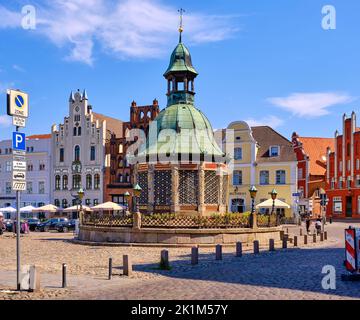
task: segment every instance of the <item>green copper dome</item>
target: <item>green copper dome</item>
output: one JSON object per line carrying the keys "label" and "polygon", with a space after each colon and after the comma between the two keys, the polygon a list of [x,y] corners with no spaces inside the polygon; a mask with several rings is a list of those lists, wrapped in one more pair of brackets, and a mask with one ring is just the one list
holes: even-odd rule
{"label": "green copper dome", "polygon": [[171,73],[176,72],[190,72],[194,74],[194,75],[198,75],[198,74],[192,64],[191,56],[189,51],[184,44],[180,42],[176,47],[173,52],[170,59],[170,63],[169,66],[164,75],[165,77]]}
{"label": "green copper dome", "polygon": [[147,146],[143,145],[143,148],[139,154],[140,157],[162,155],[162,154],[177,155],[181,154],[186,155],[202,155],[207,157],[210,162],[213,156],[221,159],[224,155],[214,138],[212,126],[206,116],[199,110],[190,104],[174,104],[161,111],[157,118],[150,124],[149,136]]}

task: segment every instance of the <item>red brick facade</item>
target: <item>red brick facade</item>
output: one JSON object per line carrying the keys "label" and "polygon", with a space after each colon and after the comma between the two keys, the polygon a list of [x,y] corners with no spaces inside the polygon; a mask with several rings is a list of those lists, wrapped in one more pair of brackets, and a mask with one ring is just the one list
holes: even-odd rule
{"label": "red brick facade", "polygon": [[123,132],[121,137],[112,134],[110,139],[106,144],[106,154],[110,163],[110,166],[106,166],[104,176],[104,201],[110,201],[121,204],[125,204],[124,194],[128,191],[131,195],[133,186],[133,167],[128,164],[126,160],[126,154],[129,147],[133,142],[126,141],[126,131],[133,129],[139,129],[144,130],[145,134],[147,135],[150,122],[154,120],[159,113],[159,108],[158,101],[154,100],[152,105],[142,106],[137,106],[135,101],[133,101],[130,108],[130,122],[123,122]]}
{"label": "red brick facade", "polygon": [[329,201],[327,208],[327,216],[331,215],[335,218],[360,218],[360,129],[356,127],[356,114],[353,112],[350,118],[343,116],[343,133],[340,135],[337,130],[335,133],[335,152],[328,152],[328,159],[327,178],[326,191],[328,195]]}

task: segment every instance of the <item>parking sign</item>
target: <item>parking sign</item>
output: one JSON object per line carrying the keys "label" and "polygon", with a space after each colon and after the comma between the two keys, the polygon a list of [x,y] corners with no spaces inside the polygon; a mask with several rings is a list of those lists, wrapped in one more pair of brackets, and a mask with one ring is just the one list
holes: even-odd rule
{"label": "parking sign", "polygon": [[24,151],[26,150],[26,137],[24,133],[17,132],[13,132],[13,139],[12,143],[13,147],[13,150],[17,150]]}

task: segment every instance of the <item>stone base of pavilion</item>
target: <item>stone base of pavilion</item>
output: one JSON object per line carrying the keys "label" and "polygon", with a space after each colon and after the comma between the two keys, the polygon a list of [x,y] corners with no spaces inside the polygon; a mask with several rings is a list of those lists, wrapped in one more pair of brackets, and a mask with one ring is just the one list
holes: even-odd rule
{"label": "stone base of pavilion", "polygon": [[182,247],[198,245],[213,245],[220,244],[229,245],[237,243],[235,242],[251,243],[255,240],[259,241],[260,245],[268,245],[270,239],[274,239],[274,241],[281,241],[282,227],[276,227],[228,229],[174,229],[152,228],[137,229],[125,227],[91,226],[83,225],[80,229],[78,237],[79,242],[119,244],[150,245],[150,244],[168,246],[177,246]]}

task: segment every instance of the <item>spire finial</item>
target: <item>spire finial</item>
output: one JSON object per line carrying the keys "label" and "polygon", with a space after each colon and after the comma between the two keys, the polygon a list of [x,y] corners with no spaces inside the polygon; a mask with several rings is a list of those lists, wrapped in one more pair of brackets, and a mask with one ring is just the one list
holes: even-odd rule
{"label": "spire finial", "polygon": [[185,10],[181,8],[177,11],[180,13],[180,19],[179,34],[180,32],[179,37],[179,43],[183,42],[182,41],[183,24],[183,14],[185,11]]}

